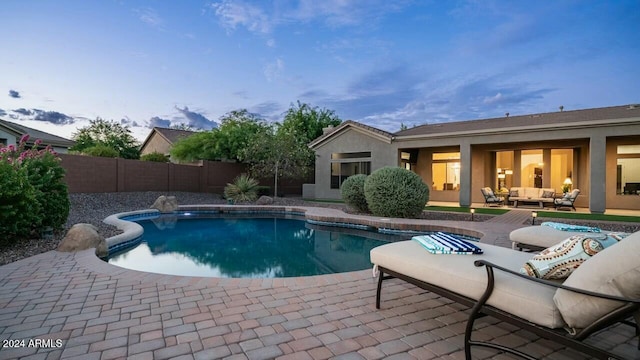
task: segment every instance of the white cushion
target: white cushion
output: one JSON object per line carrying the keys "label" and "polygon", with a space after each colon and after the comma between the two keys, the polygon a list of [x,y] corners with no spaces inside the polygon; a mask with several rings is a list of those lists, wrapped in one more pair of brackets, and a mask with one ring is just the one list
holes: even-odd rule
{"label": "white cushion", "polygon": [[[567,278],[563,285],[600,293],[635,299],[640,299],[640,263],[639,259],[640,249],[640,232],[636,232],[623,239],[618,243],[603,250],[584,263]],[[554,295],[554,300],[567,324],[574,329],[582,329],[591,324],[600,317],[621,306],[619,302],[608,300],[600,299],[560,289]]]}
{"label": "white cushion", "polygon": [[[485,259],[515,271],[519,270],[523,263],[529,258],[531,254],[487,244],[478,244],[485,253],[481,255],[459,255],[431,254],[414,241],[401,241],[377,247],[370,251],[372,263],[416,279],[444,288],[473,299],[479,299],[486,287],[487,275],[485,267],[475,267],[473,261],[480,259]],[[566,326],[552,300],[555,292],[554,288],[531,282],[496,270],[495,275],[496,280],[493,295],[488,299],[488,304],[539,325],[551,328],[560,328]]]}
{"label": "white cushion", "polygon": [[[583,234],[584,232],[561,231],[548,226],[529,226],[518,229],[512,231],[509,236],[512,242],[536,246],[542,248],[547,248],[552,246],[571,236]],[[602,240],[606,238],[608,231],[603,231],[600,233],[592,233],[591,236],[597,239]]]}

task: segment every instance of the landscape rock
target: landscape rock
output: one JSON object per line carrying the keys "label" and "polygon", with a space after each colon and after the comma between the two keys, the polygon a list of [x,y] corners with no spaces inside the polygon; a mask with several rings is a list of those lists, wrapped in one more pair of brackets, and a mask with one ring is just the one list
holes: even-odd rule
{"label": "landscape rock", "polygon": [[93,225],[85,223],[79,223],[72,226],[67,233],[58,246],[57,251],[66,252],[75,252],[92,248],[96,248],[96,255],[99,257],[106,257],[108,254],[108,249],[106,241],[102,236],[98,234],[97,228]]}
{"label": "landscape rock", "polygon": [[260,197],[256,202],[257,205],[269,205],[273,204],[274,200],[272,199],[274,198],[264,195]]}
{"label": "landscape rock", "polygon": [[162,213],[171,213],[178,210],[178,205],[177,200],[175,196],[170,196],[160,195],[156,200],[150,208],[159,210]]}

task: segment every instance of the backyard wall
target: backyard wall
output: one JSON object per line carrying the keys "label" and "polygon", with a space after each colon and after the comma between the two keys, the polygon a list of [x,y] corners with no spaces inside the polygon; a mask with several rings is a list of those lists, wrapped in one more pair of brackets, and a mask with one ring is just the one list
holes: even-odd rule
{"label": "backyard wall", "polygon": [[[240,163],[205,161],[198,165],[182,165],[170,163],[163,163],[115,158],[107,158],[77,155],[59,154],[62,160],[62,165],[66,172],[65,179],[70,193],[119,192],[150,191],[173,191],[222,193],[226,185],[231,182],[240,174],[247,171],[246,165]],[[291,181],[282,181],[279,185],[279,195],[302,195],[302,184],[315,177],[312,173],[309,178]],[[273,187],[273,179],[261,179],[260,184]]]}

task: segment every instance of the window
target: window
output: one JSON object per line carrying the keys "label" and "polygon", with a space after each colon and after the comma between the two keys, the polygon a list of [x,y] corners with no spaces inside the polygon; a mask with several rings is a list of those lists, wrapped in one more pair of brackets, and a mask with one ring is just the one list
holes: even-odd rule
{"label": "window", "polygon": [[339,189],[344,180],[345,180],[350,176],[358,174],[362,174],[369,175],[371,172],[371,152],[356,152],[352,153],[332,153],[331,158],[331,170],[330,189]]}
{"label": "window", "polygon": [[0,145],[2,145],[6,146],[7,144],[7,139],[3,138],[0,138]]}
{"label": "window", "polygon": [[521,153],[521,186],[526,187],[542,188],[543,164],[543,150],[523,150]]}
{"label": "window", "polygon": [[576,187],[577,183],[573,173],[573,149],[551,149],[551,168],[550,170],[551,182],[550,186],[556,190],[556,192],[567,192]]}
{"label": "window", "polygon": [[640,144],[638,145],[623,145],[617,146],[617,162],[616,193],[624,195],[640,195]]}
{"label": "window", "polygon": [[496,161],[497,185],[496,189],[510,188],[513,186],[514,162],[514,151],[500,151],[496,153]]}
{"label": "window", "polygon": [[459,191],[460,169],[460,152],[454,153],[434,153],[432,159],[432,190],[454,190]]}

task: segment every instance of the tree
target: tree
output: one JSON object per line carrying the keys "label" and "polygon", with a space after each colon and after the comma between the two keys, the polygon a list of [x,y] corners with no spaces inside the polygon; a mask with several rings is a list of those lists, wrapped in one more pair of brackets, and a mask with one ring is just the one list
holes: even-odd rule
{"label": "tree", "polygon": [[98,117],[94,120],[90,120],[90,125],[79,129],[72,137],[76,144],[70,148],[71,151],[84,152],[87,148],[92,148],[98,145],[103,145],[117,151],[119,157],[127,159],[138,159],[140,154],[140,145],[132,135],[128,126],[124,126],[112,120],[108,121]]}
{"label": "tree", "polygon": [[323,129],[330,125],[335,126],[339,125],[342,121],[333,110],[325,109],[321,109],[317,107],[312,107],[311,105],[298,101],[296,105],[292,104],[286,113],[281,127],[279,129],[280,132],[290,133],[301,138],[306,144],[310,142],[323,134]]}
{"label": "tree", "polygon": [[208,131],[200,132],[178,141],[172,149],[171,154],[175,159],[183,161],[204,160],[235,160],[240,161],[242,156],[242,151],[252,142],[254,138],[259,137],[270,131],[270,126],[261,118],[258,115],[250,113],[245,109],[231,111],[220,118],[220,128]]}
{"label": "tree", "polygon": [[274,196],[278,195],[278,183],[280,178],[298,178],[307,175],[312,168],[309,164],[313,164],[314,158],[314,154],[306,145],[306,141],[293,134],[279,129],[255,138],[243,152],[243,160],[250,165],[250,171],[254,177],[266,177],[273,176],[274,180]]}

